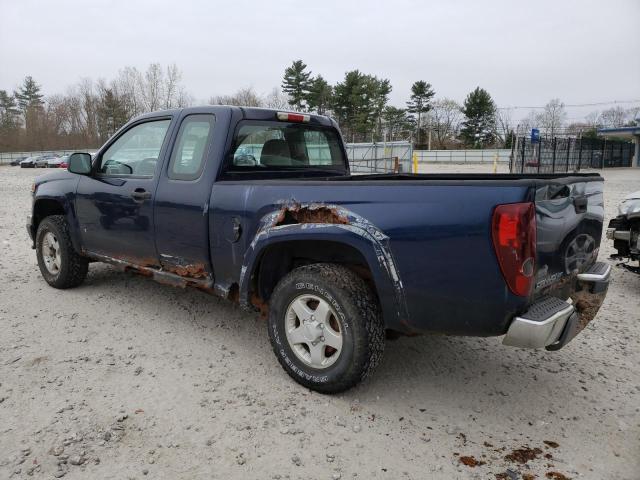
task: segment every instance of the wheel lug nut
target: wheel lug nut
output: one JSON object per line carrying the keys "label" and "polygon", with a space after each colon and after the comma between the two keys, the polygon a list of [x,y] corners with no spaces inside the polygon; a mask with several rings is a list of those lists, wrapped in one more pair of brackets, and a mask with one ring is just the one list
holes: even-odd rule
{"label": "wheel lug nut", "polygon": [[321,338],[320,336],[320,341],[323,342],[325,341],[325,337],[323,335]]}

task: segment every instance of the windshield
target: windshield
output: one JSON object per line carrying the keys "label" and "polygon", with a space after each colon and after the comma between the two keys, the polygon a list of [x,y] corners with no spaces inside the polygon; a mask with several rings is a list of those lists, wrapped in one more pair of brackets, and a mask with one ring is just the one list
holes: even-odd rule
{"label": "windshield", "polygon": [[237,130],[232,151],[231,170],[237,171],[242,170],[270,170],[313,169],[340,170],[344,171],[346,164],[341,142],[337,131],[332,128],[315,126],[299,123],[244,121]]}

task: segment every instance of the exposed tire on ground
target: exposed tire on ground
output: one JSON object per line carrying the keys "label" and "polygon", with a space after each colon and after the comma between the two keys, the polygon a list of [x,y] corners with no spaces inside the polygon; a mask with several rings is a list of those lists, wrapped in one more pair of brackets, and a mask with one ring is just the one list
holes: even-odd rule
{"label": "exposed tire on ground", "polygon": [[60,289],[72,288],[81,284],[86,277],[88,270],[88,260],[77,253],[72,245],[67,223],[63,215],[48,216],[40,222],[36,236],[36,251],[38,263],[41,273],[47,283],[53,287]]}
{"label": "exposed tire on ground", "polygon": [[297,268],[286,275],[277,285],[270,300],[268,328],[272,346],[278,360],[287,373],[299,383],[311,389],[324,393],[336,393],[349,389],[370,375],[382,358],[385,342],[385,331],[380,308],[377,299],[364,280],[347,268],[334,264],[315,264]]}

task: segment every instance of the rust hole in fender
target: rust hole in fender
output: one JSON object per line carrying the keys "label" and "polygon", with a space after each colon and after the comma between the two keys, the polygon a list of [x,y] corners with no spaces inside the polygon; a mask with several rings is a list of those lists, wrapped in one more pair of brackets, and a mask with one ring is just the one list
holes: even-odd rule
{"label": "rust hole in fender", "polygon": [[297,204],[292,206],[288,206],[281,211],[274,226],[310,223],[333,224],[350,224],[349,220],[346,216],[339,214],[336,208],[332,208],[321,205],[301,206]]}

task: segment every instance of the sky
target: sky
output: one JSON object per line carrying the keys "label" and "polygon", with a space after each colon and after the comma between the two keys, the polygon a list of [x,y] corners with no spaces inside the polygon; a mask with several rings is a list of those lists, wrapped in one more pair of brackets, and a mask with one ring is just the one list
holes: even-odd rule
{"label": "sky", "polygon": [[[26,75],[33,76],[47,94],[63,93],[67,87],[84,77],[112,79],[124,65],[145,69],[150,63],[177,64],[183,75],[183,84],[200,104],[213,95],[230,94],[249,85],[263,95],[280,85],[284,69],[295,59],[302,59],[312,71],[333,83],[340,81],[346,71],[355,69],[392,80],[391,104],[404,107],[412,82],[424,79],[433,85],[437,97],[449,97],[460,102],[478,85],[488,90],[499,107],[541,106],[554,97],[569,105],[632,100],[636,102],[568,108],[569,121],[578,120],[592,111],[619,105],[625,108],[640,105],[640,0],[508,0],[389,1],[213,0],[58,0],[54,1],[0,0],[0,89],[14,90]],[[512,110],[514,117],[525,117],[529,109]]]}

